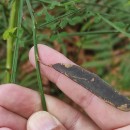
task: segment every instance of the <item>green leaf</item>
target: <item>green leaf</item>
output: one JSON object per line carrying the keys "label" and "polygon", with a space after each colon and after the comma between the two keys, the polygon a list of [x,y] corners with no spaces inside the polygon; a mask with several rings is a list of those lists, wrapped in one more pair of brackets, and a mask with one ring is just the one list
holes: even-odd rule
{"label": "green leaf", "polygon": [[51,41],[55,41],[58,37],[57,35],[52,35],[50,38]]}
{"label": "green leaf", "polygon": [[120,28],[125,28],[126,27],[125,23],[121,22],[114,22],[115,25]]}
{"label": "green leaf", "polygon": [[16,32],[17,28],[17,27],[13,28],[10,28],[6,30],[5,31],[3,35],[3,39],[6,40]]}
{"label": "green leaf", "polygon": [[64,26],[65,28],[68,23],[68,19],[67,18],[63,18],[65,19],[61,19],[63,20],[61,21],[59,27],[60,25],[61,30],[62,28],[63,30]]}
{"label": "green leaf", "polygon": [[56,34],[51,36],[50,39],[51,41],[58,40],[56,39],[61,40],[61,38],[66,37],[66,35],[69,33],[63,32]]}
{"label": "green leaf", "polygon": [[36,16],[42,16],[44,13],[44,8],[42,9],[36,13]]}
{"label": "green leaf", "polygon": [[51,3],[51,4],[49,8],[52,9],[53,9],[57,6],[61,6],[60,2],[56,1],[52,2]]}
{"label": "green leaf", "polygon": [[92,12],[87,10],[86,15],[88,18],[91,17],[95,16],[95,13]]}
{"label": "green leaf", "polygon": [[75,25],[81,22],[82,21],[82,17],[78,16],[76,16],[76,17],[68,19],[69,20],[69,24],[73,26],[74,25]]}
{"label": "green leaf", "polygon": [[46,22],[48,22],[52,20],[54,20],[54,16],[51,15],[45,7],[44,12],[44,13],[46,17],[45,18]]}
{"label": "green leaf", "polygon": [[58,36],[62,37],[66,37],[68,33],[66,32],[62,32],[58,34],[60,35]]}
{"label": "green leaf", "polygon": [[99,23],[101,20],[101,18],[97,16],[95,16],[94,19],[94,23]]}
{"label": "green leaf", "polygon": [[50,25],[47,26],[49,26],[51,30],[56,30],[57,26],[59,25],[59,21]]}

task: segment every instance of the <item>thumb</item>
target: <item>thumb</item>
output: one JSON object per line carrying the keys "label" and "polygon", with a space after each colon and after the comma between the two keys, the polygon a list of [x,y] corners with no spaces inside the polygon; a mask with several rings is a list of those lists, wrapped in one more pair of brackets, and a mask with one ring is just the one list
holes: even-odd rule
{"label": "thumb", "polygon": [[39,111],[41,112],[37,112],[32,115],[29,119],[27,123],[27,130],[66,130],[65,128],[57,119],[47,112],[43,111]]}

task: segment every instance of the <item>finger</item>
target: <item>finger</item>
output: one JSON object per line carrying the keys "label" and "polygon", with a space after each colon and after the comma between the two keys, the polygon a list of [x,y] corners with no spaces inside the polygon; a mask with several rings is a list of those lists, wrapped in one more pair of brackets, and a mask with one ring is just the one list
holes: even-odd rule
{"label": "finger", "polygon": [[12,129],[4,127],[2,128],[0,128],[0,130],[12,130]]}
{"label": "finger", "polygon": [[[0,106],[0,126],[0,130],[11,130],[9,129],[16,130],[26,130],[26,122],[27,120],[14,113],[11,112]],[[6,128],[1,128],[2,127],[8,127]]]}
{"label": "finger", "polygon": [[[41,103],[39,99],[39,94],[30,89],[25,88],[23,89],[20,87],[16,85],[12,84],[7,84],[5,85],[1,85],[0,88],[0,106],[2,106],[7,109],[12,111],[13,112],[17,113],[21,116],[27,119],[28,119],[29,116],[33,113],[37,111],[42,110]],[[29,106],[28,104],[29,102]]]}
{"label": "finger", "polygon": [[[41,64],[41,72],[57,85],[65,94],[82,107],[95,122],[104,129],[104,127],[109,129],[116,127],[114,126],[119,126],[126,125],[130,124],[130,120],[129,115],[130,117],[130,112],[123,112],[107,104],[103,101],[99,99],[99,98],[95,96],[87,90],[82,87],[76,83],[69,79],[65,76],[59,73],[52,68],[48,67],[45,66]],[[48,64],[63,63],[72,64],[72,62],[66,58],[61,54],[54,50],[44,45],[39,45],[39,56],[42,63]],[[34,53],[34,49],[32,48],[29,55],[31,63],[35,66]]]}
{"label": "finger", "polygon": [[[37,111],[40,111],[41,107],[41,99],[37,92],[31,90],[20,86],[11,84],[10,85],[6,84],[8,85],[4,85],[0,86],[0,102],[2,106],[11,111],[13,111],[13,112],[26,117],[27,118],[29,118],[31,115],[32,114]],[[47,107],[49,112],[57,118],[67,129],[71,129],[72,127],[74,130],[78,130],[80,129],[85,130],[82,128],[87,128],[90,130],[98,130],[98,127],[94,124],[92,120],[91,120],[86,116],[82,114],[76,110],[72,108],[66,104],[60,101],[59,100],[46,95]],[[12,98],[11,99],[10,101],[8,98],[4,98],[4,95],[9,95],[7,96]],[[20,107],[23,102],[24,102],[24,106],[25,107]],[[23,101],[23,98],[21,98],[21,96],[24,97],[25,100]],[[31,114],[30,112],[27,112],[31,110]],[[1,95],[2,93],[3,95],[3,96]],[[39,109],[39,110],[37,109],[38,107]],[[13,92],[14,90],[14,94]],[[20,100],[17,100],[18,99]],[[27,100],[28,99],[30,100]],[[35,105],[32,105],[33,104]]]}
{"label": "finger", "polygon": [[128,126],[126,126],[122,128],[114,129],[117,130],[130,130],[130,125]]}
{"label": "finger", "polygon": [[27,130],[66,130],[66,129],[55,117],[48,113],[44,111],[39,111],[41,112],[34,113],[29,119],[27,125]]}
{"label": "finger", "polygon": [[66,128],[72,130],[70,129],[77,130],[82,130],[80,129],[84,130],[88,129],[89,130],[99,130],[99,129],[95,123],[85,114],[83,114],[73,108],[61,101],[53,97],[49,96],[47,96],[47,101],[48,111],[58,119],[59,119],[64,126],[66,126]]}

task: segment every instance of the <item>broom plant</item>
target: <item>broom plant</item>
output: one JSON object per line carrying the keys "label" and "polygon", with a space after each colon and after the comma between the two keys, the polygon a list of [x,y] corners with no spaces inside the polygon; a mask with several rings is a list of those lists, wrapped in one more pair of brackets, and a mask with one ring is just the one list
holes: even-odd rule
{"label": "broom plant", "polygon": [[[126,62],[129,57],[130,53],[129,54],[130,47],[129,43],[130,39],[130,32],[129,1],[116,0],[114,1],[104,0],[103,2],[99,2],[95,0],[90,1],[88,0],[25,0],[0,0],[0,28],[1,26],[0,35],[0,44],[4,49],[3,45],[6,40],[6,59],[3,55],[3,60],[1,60],[0,67],[5,65],[6,67],[0,70],[1,74],[0,81],[7,83],[16,83],[25,86],[36,86],[38,81],[39,90],[42,100],[43,109],[47,110],[44,94],[43,84],[42,81],[38,59],[39,56],[38,51],[37,44],[41,42],[45,43],[49,46],[54,47],[56,42],[60,46],[60,50],[65,56],[71,57],[67,49],[70,44],[79,51],[76,52],[76,60],[71,58],[77,62],[81,60],[79,56],[81,51],[88,54],[89,51],[91,53],[86,56],[89,60],[91,56],[93,58],[87,62],[83,60],[80,64],[82,66],[89,69],[94,69],[101,77],[105,79],[109,82],[111,82],[111,73],[109,72],[109,68],[112,68],[112,70],[118,67],[121,71],[116,72],[124,75],[121,77],[129,77],[128,75],[129,65],[122,64],[122,62]],[[20,64],[25,62],[27,59],[28,51],[31,46],[32,41],[33,43],[35,52],[36,70],[36,74],[34,71],[25,76],[17,75],[18,72],[21,71]],[[117,83],[119,80],[118,74],[114,76],[117,86],[126,86],[127,89],[130,85],[128,82],[130,78],[126,78],[126,80],[120,80],[120,83]],[[118,56],[115,52],[118,50],[123,52],[118,61],[119,62],[115,62]],[[25,53],[21,54],[21,48]],[[74,42],[74,38],[79,39]],[[122,42],[126,43],[123,45],[120,43]],[[36,77],[37,74],[37,80],[34,80]]]}

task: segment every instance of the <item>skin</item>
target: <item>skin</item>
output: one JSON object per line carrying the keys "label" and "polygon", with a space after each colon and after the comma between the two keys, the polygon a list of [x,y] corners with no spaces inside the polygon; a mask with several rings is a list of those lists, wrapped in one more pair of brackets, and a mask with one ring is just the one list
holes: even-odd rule
{"label": "skin", "polygon": [[[54,130],[92,130],[130,130],[130,112],[124,112],[117,109],[107,104],[91,93],[79,85],[58,72],[51,68],[44,65],[40,63],[41,73],[45,76],[51,81],[55,83],[60,90],[62,91],[71,99],[83,109],[86,114],[81,113],[75,109],[61,101],[53,97],[46,95],[47,108],[49,113],[42,111],[40,96],[36,91],[13,84],[4,84],[0,86],[0,130],[33,130],[32,126],[32,122],[38,124],[37,123],[42,120],[42,124],[51,118],[52,114],[58,124]],[[40,60],[44,63],[48,65],[57,63],[61,63],[74,64],[60,53],[48,47],[43,45],[39,45],[39,54]],[[32,48],[29,54],[29,58],[31,63],[35,68],[34,52],[34,48]],[[38,121],[37,116],[42,115],[44,116],[41,116],[39,121]],[[44,125],[43,128],[44,130]]]}

